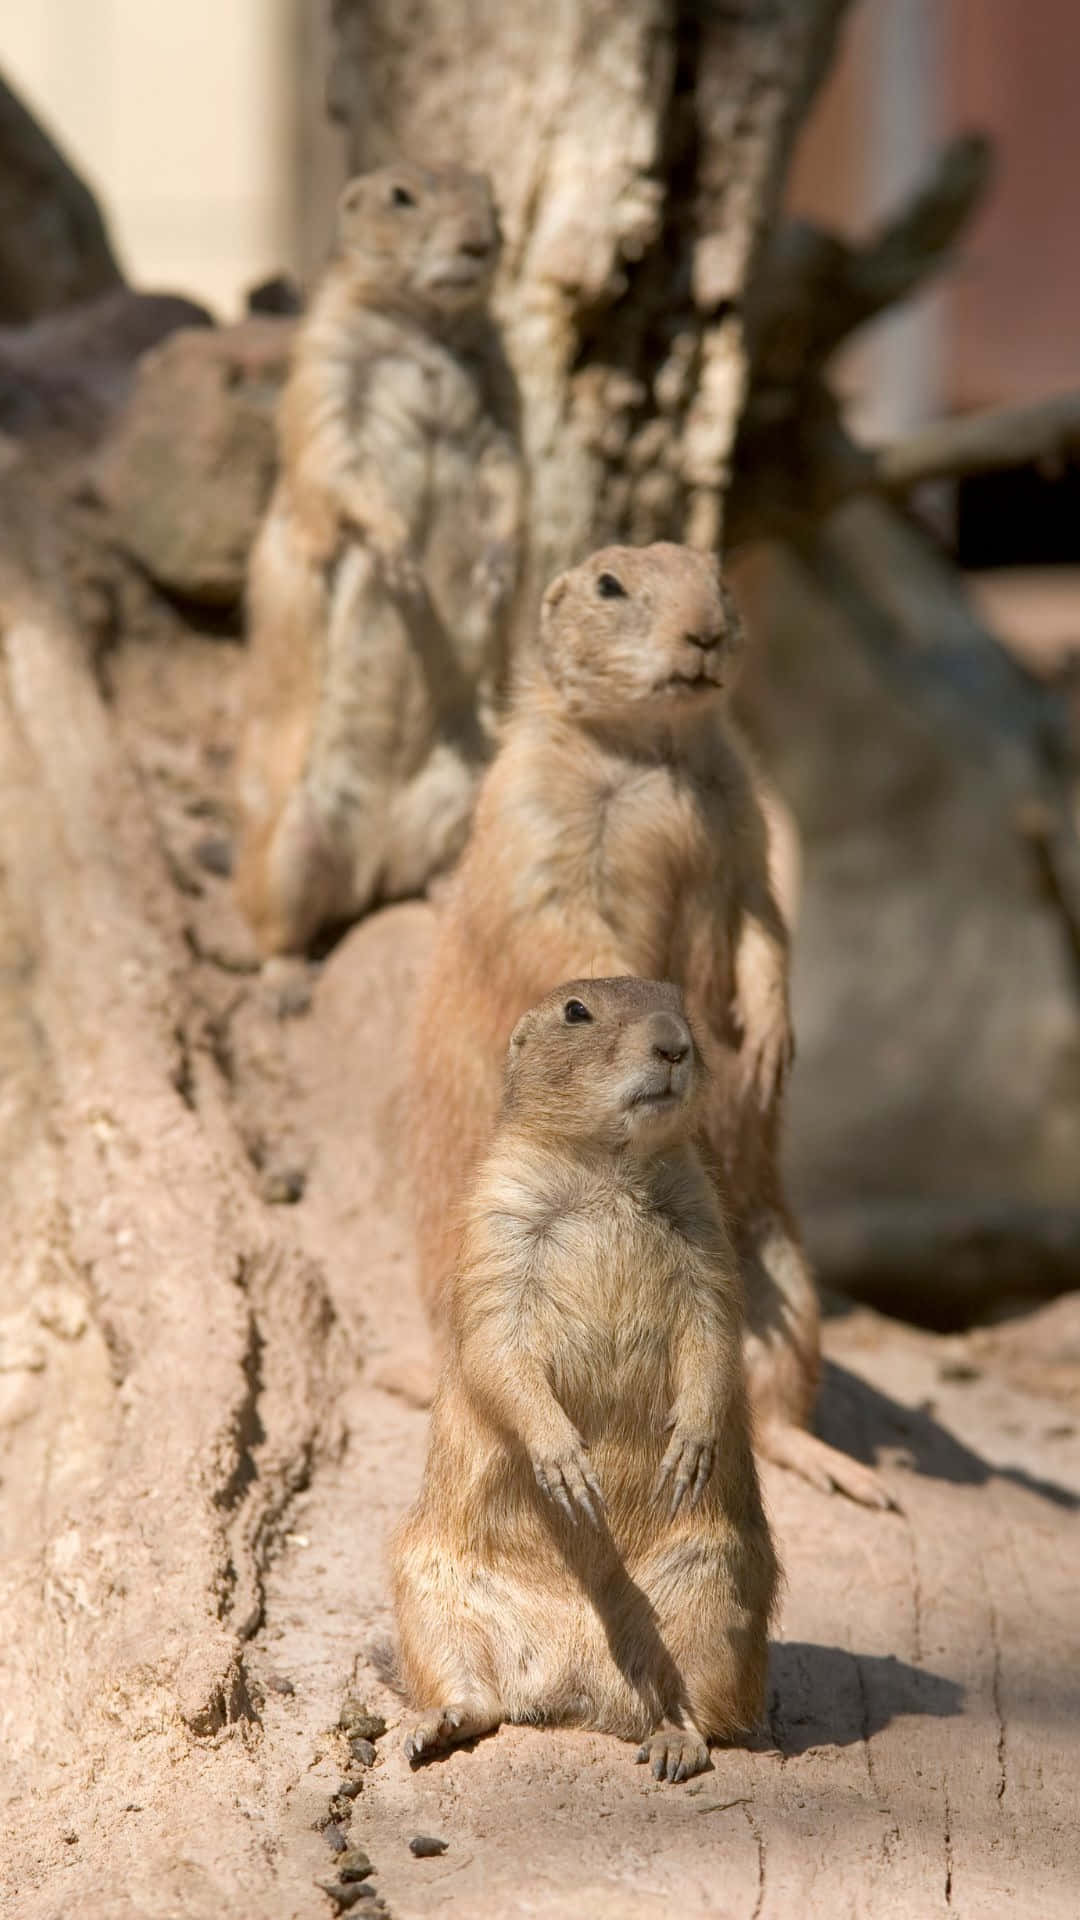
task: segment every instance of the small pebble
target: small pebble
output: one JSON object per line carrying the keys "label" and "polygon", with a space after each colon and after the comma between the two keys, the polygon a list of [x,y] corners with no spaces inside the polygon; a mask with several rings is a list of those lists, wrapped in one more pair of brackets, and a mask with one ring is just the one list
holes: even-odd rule
{"label": "small pebble", "polygon": [[336,1790],[338,1796],[351,1800],[356,1798],[362,1790],[362,1781],[358,1779],[346,1779],[341,1780]]}
{"label": "small pebble", "polygon": [[446,1852],[448,1845],[447,1840],[424,1834],[416,1834],[409,1841],[409,1848],[413,1855],[418,1858],[438,1856]]}
{"label": "small pebble", "polygon": [[351,1739],[356,1738],[377,1741],[386,1731],[386,1721],[382,1716],[371,1712],[364,1703],[352,1696],[347,1696],[343,1703],[339,1719],[339,1726]]}
{"label": "small pebble", "polygon": [[303,1197],[306,1185],[306,1173],[302,1168],[286,1167],[268,1170],[264,1175],[260,1184],[263,1199],[269,1204],[293,1205]]}
{"label": "small pebble", "polygon": [[337,1863],[337,1870],[342,1881],[346,1882],[363,1880],[375,1870],[366,1851],[361,1847],[352,1847],[344,1851],[340,1856]]}
{"label": "small pebble", "polygon": [[212,835],[199,839],[194,848],[195,858],[205,871],[223,877],[228,877],[232,874],[233,860],[231,842],[220,836]]}
{"label": "small pebble", "polygon": [[356,1761],[365,1768],[370,1768],[375,1764],[376,1756],[376,1748],[370,1739],[359,1737],[352,1737],[349,1743],[351,1752]]}
{"label": "small pebble", "polygon": [[347,1842],[344,1832],[333,1820],[324,1830],[324,1835],[332,1852],[339,1855],[346,1850]]}
{"label": "small pebble", "polygon": [[265,1685],[274,1692],[292,1697],[295,1693],[295,1686],[287,1676],[274,1672],[270,1672],[265,1675]]}

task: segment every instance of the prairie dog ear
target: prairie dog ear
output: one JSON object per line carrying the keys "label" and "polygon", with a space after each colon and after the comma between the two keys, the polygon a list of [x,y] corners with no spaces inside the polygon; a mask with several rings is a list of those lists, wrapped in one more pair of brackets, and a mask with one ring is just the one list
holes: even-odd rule
{"label": "prairie dog ear", "polygon": [[568,589],[569,577],[567,573],[562,573],[546,589],[541,602],[541,631],[546,628],[555,609],[564,597]]}
{"label": "prairie dog ear", "polygon": [[526,1042],[532,1025],[530,1014],[526,1013],[520,1017],[513,1031],[504,1058],[502,1101],[503,1113],[512,1112],[518,1093],[518,1080]]}
{"label": "prairie dog ear", "polygon": [[511,1034],[508,1049],[508,1062],[516,1058],[524,1044],[531,1024],[531,1016],[528,1012],[520,1017]]}
{"label": "prairie dog ear", "polygon": [[337,210],[339,220],[344,219],[356,212],[362,204],[366,194],[367,176],[359,175],[350,179],[342,189],[338,197]]}

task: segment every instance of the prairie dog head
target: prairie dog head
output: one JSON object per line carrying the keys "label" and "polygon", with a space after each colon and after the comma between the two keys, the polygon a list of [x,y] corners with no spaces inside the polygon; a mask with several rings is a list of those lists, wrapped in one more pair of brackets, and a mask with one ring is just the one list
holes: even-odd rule
{"label": "prairie dog head", "polygon": [[542,597],[539,654],[564,709],[577,719],[612,722],[620,716],[659,725],[676,721],[699,706],[724,699],[734,678],[743,642],[738,614],[713,556],[668,542],[642,547],[602,548],[577,567],[557,577]]}
{"label": "prairie dog head", "polygon": [[482,304],[489,292],[500,249],[500,232],[488,176],[453,168],[433,170],[401,162],[352,178],[343,189],[338,204],[339,250],[361,296],[373,296],[435,318],[452,318]]}
{"label": "prairie dog head", "polygon": [[650,1155],[690,1136],[700,1077],[700,1065],[679,989],[671,984],[627,978],[575,980],[560,986],[520,1018],[510,1039],[506,1065],[504,1115],[535,1138],[615,1151],[624,1148]]}

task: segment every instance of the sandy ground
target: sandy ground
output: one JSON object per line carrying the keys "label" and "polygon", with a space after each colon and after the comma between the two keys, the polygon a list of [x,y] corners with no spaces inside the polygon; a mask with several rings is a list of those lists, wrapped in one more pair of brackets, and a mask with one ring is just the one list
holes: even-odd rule
{"label": "sandy ground", "polygon": [[[533,1916],[564,1920],[655,1914],[775,1917],[1074,1916],[1080,1907],[1075,1785],[1080,1761],[1080,1316],[1075,1299],[994,1334],[935,1338],[853,1311],[829,1319],[821,1430],[882,1470],[904,1511],[881,1516],[769,1472],[765,1486],[787,1577],[774,1646],[766,1723],[750,1747],[715,1753],[713,1771],[679,1788],[657,1786],[622,1745],[598,1736],[509,1728],[414,1774],[400,1751],[405,1707],[380,1677],[390,1629],[383,1544],[421,1472],[427,1419],[373,1384],[381,1360],[417,1349],[423,1337],[410,1283],[399,1118],[403,1032],[432,920],[428,906],[394,908],[349,934],[314,977],[309,1011],[280,1020],[213,864],[243,664],[234,647],[192,639],[182,647],[131,646],[112,663],[113,722],[141,770],[142,792],[180,904],[186,1042],[162,1136],[184,1144],[182,1108],[210,1140],[220,1218],[252,1243],[252,1270],[211,1284],[194,1260],[174,1275],[165,1238],[146,1272],[146,1337],[162,1363],[116,1353],[123,1315],[79,1261],[23,1264],[3,1306],[0,1429],[6,1588],[0,1589],[7,1681],[0,1887],[12,1920],[302,1920],[334,1910],[324,1891],[343,1843],[367,1849],[379,1894],[392,1915]],[[386,1718],[373,1767],[359,1765],[337,1720],[349,1693]],[[16,1066],[32,1043],[11,1011],[0,1037]],[[446,1840],[442,1856],[416,1860],[407,1843],[418,1832]],[[177,1157],[153,1161],[159,1186],[191,1177]],[[29,1133],[34,1113],[8,1103],[4,1136]],[[151,1581],[149,1610],[132,1616],[129,1575]],[[227,1418],[202,1420],[218,1370]],[[115,1638],[134,1617],[140,1637],[130,1652]]]}

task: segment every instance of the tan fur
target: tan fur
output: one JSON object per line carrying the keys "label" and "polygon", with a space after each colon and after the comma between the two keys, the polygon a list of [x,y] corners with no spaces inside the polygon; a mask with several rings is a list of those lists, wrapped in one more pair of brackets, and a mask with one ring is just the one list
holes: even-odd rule
{"label": "tan fur", "polygon": [[782,1192],[777,1158],[782,1092],[791,1050],[787,987],[788,937],[770,879],[770,851],[755,769],[726,709],[742,639],[734,609],[713,560],[688,549],[662,543],[645,549],[607,548],[555,581],[544,596],[538,651],[517,691],[501,750],[480,791],[471,838],[443,914],[417,1018],[412,1079],[412,1163],[416,1167],[419,1282],[436,1335],[443,1338],[462,1191],[489,1139],[498,1107],[501,1052],[519,1014],[561,978],[589,973],[671,977],[682,987],[709,1074],[700,1144],[730,1206],[747,1296],[746,1358],[758,1447],[822,1486],[834,1484],[874,1505],[889,1504],[877,1477],[804,1431],[814,1404],[819,1368],[819,1312],[813,1282]]}
{"label": "tan fur", "polygon": [[264,953],[301,951],[326,923],[352,918],[380,900],[414,893],[457,856],[465,837],[477,779],[489,747],[483,712],[501,682],[522,525],[523,471],[514,438],[512,385],[485,304],[499,250],[497,221],[486,177],[398,165],[350,181],[340,201],[339,248],[302,322],[279,414],[280,477],[252,552],[249,577],[250,719],[239,767],[238,893]]}
{"label": "tan fur", "polygon": [[433,1411],[427,1466],[419,1502],[395,1535],[392,1557],[403,1676],[422,1717],[406,1743],[413,1759],[507,1720],[573,1723],[640,1741],[659,1778],[681,1779],[708,1763],[706,1742],[751,1727],[761,1707],[776,1568],[752,1457],[740,1351],[742,1289],[713,1184],[691,1143],[702,1076],[675,987],[619,978],[569,982],[522,1018],[511,1037],[502,1120],[472,1190],[450,1300],[448,1362]]}

